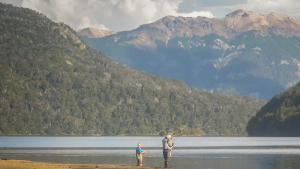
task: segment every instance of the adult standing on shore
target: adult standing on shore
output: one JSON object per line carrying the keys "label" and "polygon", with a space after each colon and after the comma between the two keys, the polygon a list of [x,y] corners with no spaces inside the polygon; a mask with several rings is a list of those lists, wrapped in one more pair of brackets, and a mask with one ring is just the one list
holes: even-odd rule
{"label": "adult standing on shore", "polygon": [[169,168],[169,164],[171,155],[171,151],[174,145],[174,142],[171,141],[172,138],[171,135],[166,135],[164,139],[162,140],[163,148],[163,156],[165,160],[165,168]]}
{"label": "adult standing on shore", "polygon": [[137,165],[138,166],[142,166],[143,153],[144,155],[146,153],[146,151],[142,151],[141,148],[141,144],[139,143],[136,145],[138,146],[136,150]]}

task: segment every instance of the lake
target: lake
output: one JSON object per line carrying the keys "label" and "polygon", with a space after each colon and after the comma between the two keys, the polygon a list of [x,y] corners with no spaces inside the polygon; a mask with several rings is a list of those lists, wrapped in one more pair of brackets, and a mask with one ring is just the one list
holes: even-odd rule
{"label": "lake", "polygon": [[[173,137],[175,144],[172,152],[171,165],[173,169],[240,169],[293,169],[300,168],[300,138],[267,138],[262,137],[258,138],[250,137]],[[137,143],[142,143],[142,149],[147,151],[143,161],[144,165],[163,167],[164,161],[162,157],[162,148],[161,141],[164,137],[0,137],[0,158],[19,159],[48,162],[71,163],[103,164],[126,165],[136,165],[135,154],[135,150]]]}

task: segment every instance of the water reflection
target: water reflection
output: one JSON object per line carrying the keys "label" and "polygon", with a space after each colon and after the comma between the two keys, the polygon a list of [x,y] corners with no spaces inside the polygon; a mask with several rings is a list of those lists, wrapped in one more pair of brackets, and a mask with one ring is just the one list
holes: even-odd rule
{"label": "water reflection", "polygon": [[[0,142],[2,147],[0,147],[0,158],[18,159],[49,162],[68,163],[99,164],[130,165],[136,165],[135,152],[135,147],[138,142],[143,143],[143,149],[148,151],[143,161],[143,165],[162,167],[164,162],[162,156],[162,151],[160,146],[154,147],[161,142],[161,137],[0,137]],[[172,153],[171,164],[173,169],[300,169],[300,138],[232,138],[187,137],[175,139],[176,145]],[[9,147],[4,150],[4,146]]]}
{"label": "water reflection", "polygon": [[[282,155],[285,157],[281,157],[279,161],[278,159],[279,163],[279,164],[277,165],[281,167],[277,167],[278,169],[282,168],[287,169],[299,169],[300,167],[300,156],[296,156],[295,154],[294,156]],[[275,167],[273,168],[277,168],[274,166],[276,166],[275,163],[270,163]]]}
{"label": "water reflection", "polygon": [[[296,155],[239,155],[241,156],[225,155],[225,154],[221,156],[219,155],[212,155],[204,156],[201,158],[193,158],[175,157],[171,158],[171,167],[174,169],[212,169],[300,169],[300,156]],[[6,158],[10,158],[26,160],[42,161],[46,162],[69,163],[96,164],[104,164],[127,165],[135,165],[136,161],[135,157],[119,156],[55,156],[51,155],[47,156],[43,155],[42,156],[30,155],[16,155],[6,154]],[[145,157],[143,161],[144,165],[152,166],[163,167],[163,157]],[[5,156],[1,155],[0,157],[2,158]]]}

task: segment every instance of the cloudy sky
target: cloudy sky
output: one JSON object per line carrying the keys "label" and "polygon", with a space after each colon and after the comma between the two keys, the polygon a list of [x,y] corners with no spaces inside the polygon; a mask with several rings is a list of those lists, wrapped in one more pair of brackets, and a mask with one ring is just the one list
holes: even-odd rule
{"label": "cloudy sky", "polygon": [[153,22],[167,15],[182,16],[195,17],[199,16],[214,17],[223,17],[227,14],[235,10],[240,9],[248,10],[260,13],[264,13],[277,12],[300,18],[300,0],[0,0],[2,2],[15,5],[16,6],[30,8],[42,13],[57,22],[63,22],[78,30],[87,27],[93,27],[103,29],[114,30],[119,31],[133,29],[142,24]]}

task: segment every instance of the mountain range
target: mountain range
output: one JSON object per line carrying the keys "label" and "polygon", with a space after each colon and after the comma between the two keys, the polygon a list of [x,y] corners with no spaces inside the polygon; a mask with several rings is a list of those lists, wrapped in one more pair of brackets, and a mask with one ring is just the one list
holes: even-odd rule
{"label": "mountain range", "polygon": [[278,93],[283,91],[297,84],[300,78],[300,20],[286,15],[276,13],[264,14],[258,14],[250,11],[238,10],[227,15],[223,18],[213,18],[199,17],[195,18],[167,16],[155,22],[142,25],[135,29],[128,31],[124,31],[111,35],[98,38],[90,38],[84,34],[80,34],[82,39],[95,48],[102,51],[113,60],[122,64],[128,67],[132,67],[145,72],[164,77],[180,79],[199,90],[204,90],[216,93],[221,93],[241,95],[262,99],[270,99]]}
{"label": "mountain range", "polygon": [[[55,23],[44,15],[30,9],[14,7],[14,6],[0,3],[0,85],[0,135],[158,135],[159,133],[172,132],[188,135],[246,135],[246,126],[251,117],[264,105],[266,101],[240,96],[217,94],[204,91],[199,91],[192,87],[187,86],[183,81],[156,76],[135,70],[113,61],[101,52],[94,49],[79,38],[77,32],[64,23]],[[121,35],[117,33],[106,37],[109,44],[115,35]],[[114,50],[122,52],[118,47]],[[164,41],[157,41],[158,44]]]}

